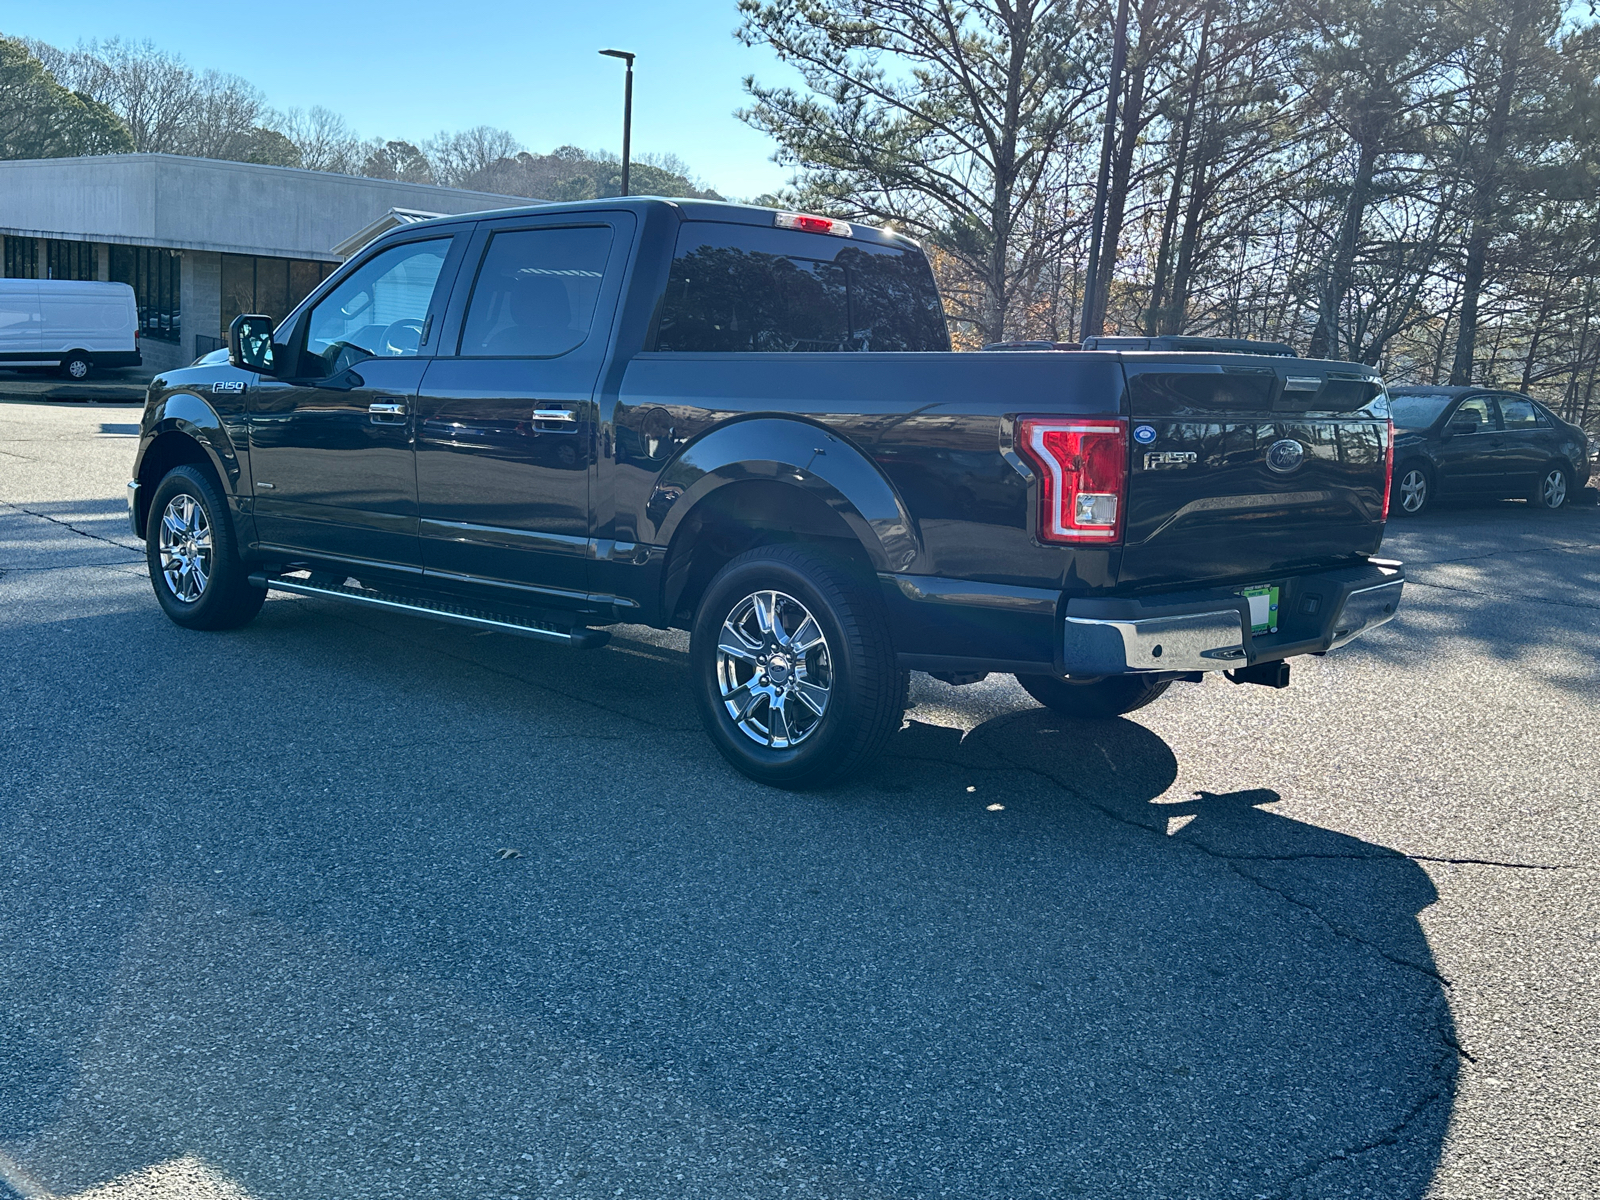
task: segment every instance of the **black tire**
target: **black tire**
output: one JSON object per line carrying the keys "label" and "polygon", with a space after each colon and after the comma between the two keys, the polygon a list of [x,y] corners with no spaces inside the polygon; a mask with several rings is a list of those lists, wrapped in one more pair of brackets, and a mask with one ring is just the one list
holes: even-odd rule
{"label": "black tire", "polygon": [[76,382],[81,382],[89,377],[93,368],[92,360],[86,355],[81,352],[72,352],[61,360],[59,369],[62,376]]}
{"label": "black tire", "polygon": [[[754,549],[733,559],[712,580],[700,602],[691,633],[690,659],[695,700],[708,736],[731,765],[758,782],[793,790],[823,786],[845,779],[877,756],[900,726],[906,703],[909,673],[898,667],[882,598],[837,561],[802,546],[773,546]],[[780,610],[773,635],[761,634],[756,599],[768,595],[767,611]],[[821,648],[803,646],[812,636],[801,619],[801,612],[812,618],[822,639]],[[736,641],[724,644],[724,626],[734,628]],[[729,703],[744,709],[737,718]]]}
{"label": "black tire", "polygon": [[1435,488],[1433,474],[1422,462],[1412,461],[1401,465],[1394,472],[1391,499],[1391,513],[1400,516],[1419,516],[1431,506]]}
{"label": "black tire", "polygon": [[1043,675],[1017,675],[1017,682],[1039,703],[1062,715],[1090,719],[1107,719],[1117,717],[1146,706],[1164,694],[1170,686],[1172,680],[1155,680],[1146,675],[1130,674],[1082,680]]}
{"label": "black tire", "polygon": [[1572,494],[1572,474],[1565,465],[1558,462],[1551,462],[1542,469],[1529,495],[1530,501],[1534,507],[1547,511],[1558,511],[1570,501]]}
{"label": "black tire", "polygon": [[[153,494],[146,522],[147,561],[153,589],[166,615],[179,626],[199,630],[223,630],[244,626],[259,613],[267,592],[250,584],[222,493],[206,468],[186,463],[174,468],[163,478]],[[182,532],[172,525],[174,546],[166,562],[174,567],[175,580],[170,579],[164,565],[162,530],[170,509],[174,522],[183,522]],[[201,527],[209,536],[209,555],[202,548]],[[197,564],[202,571],[186,570],[183,564]]]}

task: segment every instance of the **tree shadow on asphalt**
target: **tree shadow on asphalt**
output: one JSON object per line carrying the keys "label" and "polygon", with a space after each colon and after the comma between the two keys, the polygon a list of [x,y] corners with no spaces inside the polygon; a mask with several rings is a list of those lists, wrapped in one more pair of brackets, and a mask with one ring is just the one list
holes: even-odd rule
{"label": "tree shadow on asphalt", "polygon": [[1345,655],[1372,655],[1396,665],[1424,669],[1443,654],[1465,652],[1539,675],[1545,681],[1570,692],[1591,695],[1600,684],[1600,658],[1586,651],[1600,629],[1600,514],[1594,507],[1576,507],[1549,514],[1515,501],[1461,501],[1416,518],[1392,521],[1380,554],[1405,561],[1409,580],[1399,617],[1392,624],[1358,641]]}
{"label": "tree shadow on asphalt", "polygon": [[[142,883],[74,907],[74,944],[94,963],[79,980],[35,959],[60,915],[15,909],[22,933],[0,957],[14,984],[0,1001],[0,1079],[0,1142],[71,1160],[63,1182],[82,1187],[193,1149],[265,1200],[309,1187],[354,1196],[438,1195],[440,1159],[471,1164],[485,1196],[536,1183],[535,1194],[636,1194],[624,1158],[689,1176],[658,1194],[790,1195],[808,1177],[834,1197],[1421,1197],[1436,1165],[1455,1088],[1458,1054],[1445,995],[1417,916],[1436,897],[1424,871],[1395,851],[1274,814],[1268,789],[1167,799],[1178,765],[1167,743],[1135,721],[1077,722],[1031,707],[962,730],[911,720],[876,771],[846,788],[799,796],[762,789],[727,770],[688,719],[682,656],[639,641],[585,657],[388,618],[329,620],[342,609],[291,602],[242,635],[196,638],[141,612],[68,624],[41,656],[83,637],[221,680],[251,667],[212,698],[231,714],[209,732],[206,763],[131,784],[122,756],[78,746],[41,725],[41,789],[100,796],[97,820],[139,841]],[[108,1114],[85,1080],[106,1063],[136,1062],[152,1079],[129,1137],[103,1135]],[[159,741],[158,680],[134,687],[113,667],[83,686],[119,696],[134,745]],[[61,1004],[70,989],[97,1013],[64,1041],[37,1034],[36,1005]],[[254,1138],[287,1142],[291,1184],[260,1171]],[[14,896],[41,882],[51,863],[22,855],[9,865]],[[29,817],[68,836],[75,806],[64,800]],[[256,678],[273,680],[271,705],[252,706]],[[341,1141],[358,1122],[377,1125],[368,1144]]]}

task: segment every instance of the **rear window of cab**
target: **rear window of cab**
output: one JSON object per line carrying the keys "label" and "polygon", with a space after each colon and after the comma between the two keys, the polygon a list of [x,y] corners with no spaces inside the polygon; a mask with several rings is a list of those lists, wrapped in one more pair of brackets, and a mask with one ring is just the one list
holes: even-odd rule
{"label": "rear window of cab", "polygon": [[919,250],[809,233],[729,223],[695,221],[681,225],[654,348],[664,352],[760,352],[943,351],[951,348],[943,310],[928,262]]}

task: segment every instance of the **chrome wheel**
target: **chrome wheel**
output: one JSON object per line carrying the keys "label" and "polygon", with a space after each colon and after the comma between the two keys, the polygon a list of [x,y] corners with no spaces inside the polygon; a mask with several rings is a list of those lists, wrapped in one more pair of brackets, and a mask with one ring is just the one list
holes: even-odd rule
{"label": "chrome wheel", "polygon": [[1413,468],[1402,475],[1399,484],[1401,509],[1410,515],[1420,512],[1427,502],[1428,478],[1421,469]]}
{"label": "chrome wheel", "polygon": [[1558,509],[1565,503],[1568,488],[1565,470],[1553,467],[1542,480],[1539,491],[1539,498],[1544,507],[1551,509]]}
{"label": "chrome wheel", "polygon": [[774,750],[798,746],[820,726],[830,700],[834,678],[828,645],[819,625],[806,607],[793,597],[780,591],[757,591],[738,602],[723,622],[718,640],[716,670],[722,703],[735,724],[752,741]]}
{"label": "chrome wheel", "polygon": [[171,594],[183,603],[195,603],[203,595],[211,574],[213,553],[211,532],[204,508],[193,496],[181,493],[170,499],[163,513],[159,529],[159,550],[162,575]]}

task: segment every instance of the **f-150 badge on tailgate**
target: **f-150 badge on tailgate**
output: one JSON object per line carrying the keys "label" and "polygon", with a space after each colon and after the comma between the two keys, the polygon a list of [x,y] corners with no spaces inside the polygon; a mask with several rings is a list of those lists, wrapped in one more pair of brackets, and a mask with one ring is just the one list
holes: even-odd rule
{"label": "f-150 badge on tailgate", "polygon": [[1147,452],[1144,457],[1144,465],[1146,470],[1170,467],[1186,467],[1193,464],[1197,461],[1197,453],[1188,451]]}

